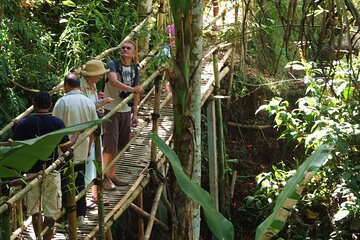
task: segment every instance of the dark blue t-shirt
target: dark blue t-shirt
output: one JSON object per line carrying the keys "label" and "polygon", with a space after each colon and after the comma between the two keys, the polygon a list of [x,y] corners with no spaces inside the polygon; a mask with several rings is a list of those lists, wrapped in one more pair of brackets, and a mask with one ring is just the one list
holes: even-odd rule
{"label": "dark blue t-shirt", "polygon": [[[10,140],[26,140],[30,139],[64,128],[65,126],[64,122],[60,119],[51,115],[51,113],[38,114],[36,113],[21,120],[14,129]],[[27,173],[35,173],[41,171],[44,163],[46,168],[50,166],[54,160],[58,158],[57,150],[55,148],[54,151],[49,157],[49,161],[40,161],[42,160],[37,161],[35,165]],[[64,146],[70,143],[69,139],[66,134],[60,142],[58,146]]]}

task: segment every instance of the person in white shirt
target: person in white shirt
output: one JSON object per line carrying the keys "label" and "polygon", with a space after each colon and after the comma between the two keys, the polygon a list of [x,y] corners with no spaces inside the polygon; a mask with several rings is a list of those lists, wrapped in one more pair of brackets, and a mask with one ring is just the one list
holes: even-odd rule
{"label": "person in white shirt", "polygon": [[[80,90],[80,80],[75,74],[69,73],[64,80],[64,90],[66,94],[58,100],[55,104],[52,114],[64,121],[66,127],[95,120],[99,119],[98,118],[95,105],[90,99],[84,96]],[[85,182],[84,178],[85,166],[85,161],[88,156],[90,138],[89,137],[81,143],[74,151],[74,170],[76,178],[75,181],[75,185],[77,189],[77,192],[81,192],[84,188]],[[86,213],[86,196],[84,196],[77,201],[77,207],[76,209],[79,225],[83,224]],[[81,139],[81,134],[78,138]]]}

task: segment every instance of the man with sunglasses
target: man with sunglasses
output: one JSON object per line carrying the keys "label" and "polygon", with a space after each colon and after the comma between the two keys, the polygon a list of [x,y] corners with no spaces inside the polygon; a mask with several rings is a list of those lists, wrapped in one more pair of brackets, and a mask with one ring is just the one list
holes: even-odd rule
{"label": "man with sunglasses", "polygon": [[[134,93],[135,95],[132,103],[127,103],[114,114],[110,119],[110,121],[104,123],[104,147],[103,151],[104,169],[108,166],[119,152],[129,143],[131,134],[131,126],[136,127],[138,123],[137,114],[140,96],[139,94],[143,92],[143,88],[138,85],[139,79],[139,71],[137,67],[133,62],[133,59],[136,55],[136,45],[132,40],[127,40],[122,43],[120,54],[120,59],[112,60],[107,63],[107,67],[110,69],[106,83],[104,92],[105,98],[110,97],[114,99],[112,103],[105,105],[105,115],[109,112],[124,100],[129,94]],[[105,173],[107,178],[104,184],[104,190],[115,190],[115,186],[124,186],[128,184],[127,182],[120,179],[115,173],[116,163]]]}

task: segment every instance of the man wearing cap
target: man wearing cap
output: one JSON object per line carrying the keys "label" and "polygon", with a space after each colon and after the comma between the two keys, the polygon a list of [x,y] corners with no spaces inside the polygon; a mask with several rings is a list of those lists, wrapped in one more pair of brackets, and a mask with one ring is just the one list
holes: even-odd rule
{"label": "man wearing cap", "polygon": [[[99,117],[101,109],[107,104],[112,102],[112,98],[108,97],[99,102],[98,95],[97,91],[96,84],[101,78],[105,74],[109,72],[109,70],[105,68],[103,63],[99,60],[89,60],[83,67],[81,71],[81,79],[80,77],[81,85],[81,89],[82,93],[92,101],[96,106],[98,113]],[[95,145],[91,139],[89,148],[89,152],[88,161],[86,161],[85,170],[85,181],[86,185],[90,183],[96,176],[96,170],[97,169],[95,162]],[[88,208],[95,208],[98,202],[97,195],[97,185],[92,185],[92,197],[91,201],[88,205],[87,204]],[[104,199],[104,205],[109,204],[109,202]],[[100,140],[100,145],[102,145],[101,142],[101,137]]]}
{"label": "man wearing cap", "polygon": [[[41,230],[48,225],[49,229],[45,234],[43,238],[44,240],[48,240],[52,239],[54,222],[55,216],[60,212],[61,206],[61,180],[59,172],[55,170],[51,174],[46,176],[40,184],[32,188],[26,195],[26,204],[28,213],[32,215],[32,224],[34,228],[35,235],[39,237]],[[14,129],[9,142],[13,142],[15,140],[27,140],[64,128],[65,126],[64,122],[60,119],[52,116],[49,110],[51,106],[51,97],[46,91],[40,91],[33,96],[34,113],[21,120]],[[50,166],[54,160],[58,158],[57,152],[54,148],[54,152],[49,157],[47,161],[38,160],[35,164],[26,174],[28,178],[34,177],[40,172]],[[64,152],[68,150],[76,140],[77,135],[70,142],[68,137],[65,135],[59,144],[60,149]],[[44,217],[44,221],[40,211],[40,196]]]}
{"label": "man wearing cap", "polygon": [[[83,95],[80,89],[80,79],[75,74],[69,73],[64,80],[64,87],[65,95],[58,100],[55,105],[53,111],[53,115],[63,120],[66,127],[98,119],[95,104],[88,98]],[[85,167],[85,161],[88,156],[88,152],[90,139],[88,136],[74,151],[74,170],[76,178],[75,183],[78,192],[81,192],[84,188],[85,183],[84,179]],[[84,220],[86,213],[86,196],[84,196],[77,201],[77,209],[78,225],[84,224]]]}

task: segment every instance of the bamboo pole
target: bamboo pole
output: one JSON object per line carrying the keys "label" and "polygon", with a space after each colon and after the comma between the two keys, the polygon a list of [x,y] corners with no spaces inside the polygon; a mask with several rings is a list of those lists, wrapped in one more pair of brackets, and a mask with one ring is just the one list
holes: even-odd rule
{"label": "bamboo pole", "polygon": [[[132,203],[131,203],[129,207],[132,211],[138,215],[143,218],[149,219],[150,218],[150,214],[146,212],[142,209],[136,205]],[[159,220],[160,219],[154,218],[154,224],[158,225],[164,231],[169,231],[169,229],[167,225]]]}
{"label": "bamboo pole", "polygon": [[265,129],[273,127],[270,125],[250,125],[237,123],[231,122],[226,123],[230,126],[242,128],[249,129],[260,129],[258,130]]}
{"label": "bamboo pole", "polygon": [[67,171],[65,171],[66,185],[69,188],[65,195],[66,199],[66,205],[65,207],[68,221],[69,225],[69,239],[72,240],[77,240],[77,220],[76,209],[75,188],[74,190],[75,185],[74,166],[72,161],[70,161],[66,164],[67,168]]}
{"label": "bamboo pole", "polygon": [[157,192],[155,196],[154,202],[152,207],[149,220],[147,225],[147,229],[146,230],[144,239],[147,240],[149,240],[152,230],[156,214],[162,193],[164,185],[161,181],[158,187]]}
{"label": "bamboo pole", "polygon": [[146,26],[147,21],[148,21],[152,18],[154,13],[150,13],[138,26],[136,26],[130,34],[124,38],[124,39],[118,46],[111,48],[107,50],[106,50],[94,58],[95,60],[99,60],[107,56],[112,52],[117,50],[120,49],[120,48],[124,41],[126,41],[134,38],[139,31],[145,26]]}
{"label": "bamboo pole", "polygon": [[[101,167],[100,167],[101,171],[97,171],[97,184],[96,182],[97,188],[97,196],[98,214],[99,234],[99,239],[104,240],[106,239],[105,224],[104,219],[105,215],[104,210],[103,189],[104,181],[104,174]],[[96,161],[99,167],[100,166],[102,166],[102,154],[100,134],[100,127],[99,125],[98,131],[94,132],[95,140],[95,155]]]}
{"label": "bamboo pole", "polygon": [[[225,54],[221,61],[219,61],[217,65],[218,65],[217,71],[218,71],[222,68],[224,64],[227,60],[231,54],[232,50],[232,48],[230,48]],[[204,87],[202,87],[202,96],[203,94],[203,89],[208,90],[206,89],[210,89],[210,85],[211,87],[214,83],[215,79],[215,74],[214,72],[214,77],[211,77],[207,83],[206,83]],[[207,99],[210,94],[208,95],[203,95],[207,98],[204,99]],[[212,54],[217,51],[218,50],[214,50]],[[229,67],[225,67],[221,72],[225,69]],[[220,80],[221,78],[221,73],[219,76]],[[224,74],[225,75],[227,72]],[[217,93],[216,95],[218,95]]]}
{"label": "bamboo pole", "polygon": [[[21,234],[22,231],[28,227],[29,227],[32,222],[32,220],[30,216],[29,218],[27,218],[23,223],[22,221],[22,225],[12,233],[10,240],[14,240],[18,239],[18,235]],[[2,238],[0,237],[0,239],[4,239]],[[43,232],[45,230],[44,228]]]}
{"label": "bamboo pole", "polygon": [[216,138],[216,121],[215,108],[215,104],[214,100],[210,100],[208,103],[207,108],[207,122],[208,142],[208,146],[209,168],[209,182],[210,194],[212,197],[214,201],[215,206],[214,206],[218,211],[219,207],[219,198],[218,193],[219,195],[218,182],[218,163],[217,159]]}
{"label": "bamboo pole", "polygon": [[[224,214],[225,210],[225,149],[223,128],[222,121],[223,123],[222,116],[221,102],[220,98],[215,100],[216,116],[216,120],[218,141],[218,154],[219,160],[218,164],[219,164],[218,168],[219,172],[219,206],[220,212]],[[215,94],[219,96],[220,88],[220,83],[219,72],[218,67],[217,52],[214,52],[213,57],[214,74],[215,82]]]}
{"label": "bamboo pole", "polygon": [[11,237],[12,230],[11,227],[11,209],[9,208],[7,212],[3,213],[0,217],[0,224],[1,222],[0,231],[0,239],[10,239]]}
{"label": "bamboo pole", "polygon": [[[227,94],[230,96],[232,89],[232,85],[234,77],[234,65],[236,52],[237,44],[236,38],[234,36],[233,49],[231,56],[230,65],[230,69],[231,69],[229,78],[228,89]],[[234,21],[235,27],[237,26],[238,18],[239,6],[237,2],[235,4],[235,23]],[[230,103],[230,97],[228,100],[228,103]]]}
{"label": "bamboo pole", "polygon": [[230,190],[231,199],[233,199],[236,182],[237,176],[237,170],[233,170],[232,177],[231,185]]}
{"label": "bamboo pole", "polygon": [[[158,127],[160,115],[160,109],[161,89],[161,85],[160,80],[159,78],[155,78],[155,91],[154,108],[152,116],[153,125],[152,126],[152,131],[153,133],[157,133],[158,131]],[[157,149],[156,145],[152,140],[151,145],[151,155],[150,159],[152,165],[156,159]]]}
{"label": "bamboo pole", "polygon": [[[109,229],[113,223],[125,210],[133,201],[137,196],[142,189],[146,186],[150,179],[149,174],[147,174],[147,168],[146,171],[143,171],[130,189],[125,195],[117,204],[107,215],[105,218],[105,229]],[[96,233],[99,229],[98,225],[83,239],[87,240],[92,239],[95,237]]]}
{"label": "bamboo pole", "polygon": [[[138,239],[140,240],[144,239],[144,222],[142,217],[139,217],[138,220]],[[138,196],[136,202],[137,200],[137,208],[141,210],[142,212],[143,210],[143,195],[141,191]]]}

